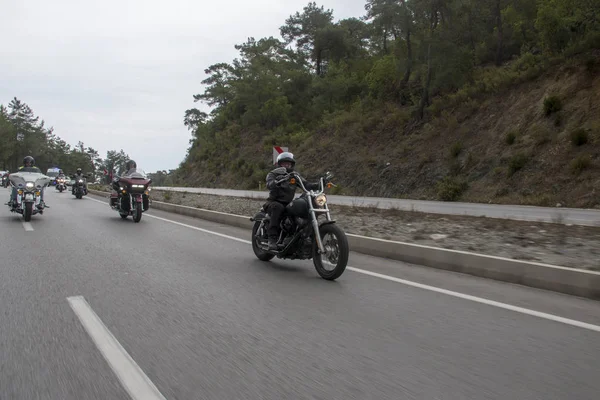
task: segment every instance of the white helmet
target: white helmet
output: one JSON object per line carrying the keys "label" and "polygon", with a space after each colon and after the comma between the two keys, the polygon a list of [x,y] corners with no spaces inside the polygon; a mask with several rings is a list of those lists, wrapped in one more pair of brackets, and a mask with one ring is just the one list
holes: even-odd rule
{"label": "white helmet", "polygon": [[291,162],[292,166],[291,168],[288,168],[288,172],[291,172],[294,168],[296,162],[292,153],[288,152],[284,152],[280,154],[279,154],[277,158],[277,165],[280,166],[282,162]]}

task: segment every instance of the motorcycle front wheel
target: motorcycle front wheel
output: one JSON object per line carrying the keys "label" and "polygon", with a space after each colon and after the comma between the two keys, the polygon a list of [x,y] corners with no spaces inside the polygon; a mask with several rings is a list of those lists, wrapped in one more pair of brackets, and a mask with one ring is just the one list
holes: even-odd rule
{"label": "motorcycle front wheel", "polygon": [[259,238],[257,236],[257,232],[259,228],[261,223],[260,221],[256,221],[253,226],[252,233],[252,248],[257,258],[262,261],[269,261],[273,259],[274,255],[264,251],[259,247],[258,242]]}
{"label": "motorcycle front wheel", "polygon": [[330,280],[334,280],[340,277],[345,270],[348,262],[349,252],[349,247],[347,238],[343,230],[338,226],[334,224],[328,224],[320,227],[320,234],[325,250],[325,254],[319,254],[318,250],[318,246],[315,239],[313,246],[313,261],[316,271],[323,279]]}
{"label": "motorcycle front wheel", "polygon": [[31,219],[33,211],[33,203],[29,202],[28,202],[24,204],[25,206],[23,212],[24,220],[28,223]]}
{"label": "motorcycle front wheel", "polygon": [[142,211],[141,204],[137,204],[134,209],[133,214],[133,218],[134,222],[139,223],[142,217]]}

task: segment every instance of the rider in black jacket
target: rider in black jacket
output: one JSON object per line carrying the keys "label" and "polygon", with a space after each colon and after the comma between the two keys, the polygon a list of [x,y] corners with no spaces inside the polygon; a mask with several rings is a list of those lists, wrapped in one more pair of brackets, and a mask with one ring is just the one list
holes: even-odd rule
{"label": "rider in black jacket", "polygon": [[[288,152],[283,152],[278,156],[277,161],[278,168],[271,171],[266,178],[267,187],[269,190],[269,196],[265,208],[271,217],[268,230],[269,246],[269,250],[277,250],[277,244],[279,233],[279,226],[281,218],[286,206],[293,201],[297,187],[297,183],[290,183],[290,173],[294,171],[295,163],[293,154]],[[319,188],[319,183],[311,183],[303,179],[301,183],[309,190],[315,190]]]}

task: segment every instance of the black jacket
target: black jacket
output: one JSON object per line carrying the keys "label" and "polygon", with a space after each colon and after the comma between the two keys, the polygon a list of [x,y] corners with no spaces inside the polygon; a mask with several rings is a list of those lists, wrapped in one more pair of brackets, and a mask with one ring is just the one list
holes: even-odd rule
{"label": "black jacket", "polygon": [[[292,202],[297,188],[299,185],[297,183],[291,184],[289,180],[283,182],[278,185],[276,182],[277,178],[287,174],[285,167],[279,167],[270,172],[269,173],[266,178],[267,187],[270,191],[268,201],[276,201],[287,205]],[[307,190],[316,190],[320,187],[319,183],[311,183],[304,179],[302,181]]]}

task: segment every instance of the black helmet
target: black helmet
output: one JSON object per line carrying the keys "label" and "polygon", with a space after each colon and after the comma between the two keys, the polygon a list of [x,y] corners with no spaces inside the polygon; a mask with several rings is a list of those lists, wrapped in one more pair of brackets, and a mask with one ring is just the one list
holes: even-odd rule
{"label": "black helmet", "polygon": [[137,168],[137,165],[135,161],[133,160],[128,160],[125,165],[125,171],[128,171],[133,168]]}
{"label": "black helmet", "polygon": [[[27,167],[31,167],[35,166],[35,162],[34,158],[30,156],[25,156],[23,160],[23,165]],[[29,164],[31,165],[28,165]]]}
{"label": "black helmet", "polygon": [[277,165],[280,166],[282,162],[289,162],[292,164],[291,168],[287,168],[288,173],[289,172],[293,171],[296,162],[292,153],[288,152],[282,152],[277,158]]}
{"label": "black helmet", "polygon": [[76,172],[78,173],[76,174],[81,174],[82,173],[82,169],[81,168],[77,168]]}

